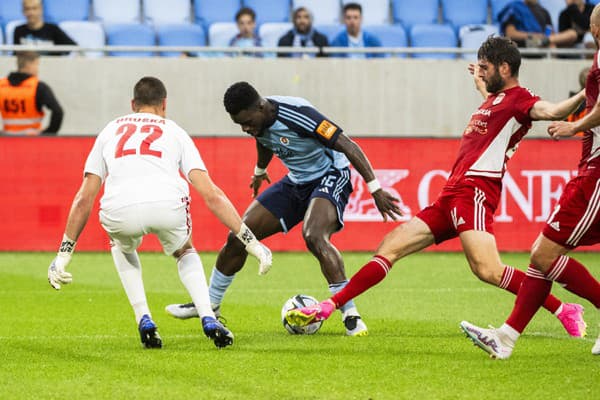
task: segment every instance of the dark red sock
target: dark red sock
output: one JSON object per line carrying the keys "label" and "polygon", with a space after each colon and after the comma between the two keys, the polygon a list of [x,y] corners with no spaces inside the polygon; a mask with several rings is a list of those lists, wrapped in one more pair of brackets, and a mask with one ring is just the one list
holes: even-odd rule
{"label": "dark red sock", "polygon": [[[505,266],[501,282],[499,287],[504,289],[514,294],[517,294],[524,279],[527,275],[522,271],[509,266]],[[558,309],[562,303],[560,300],[553,295],[549,294],[544,302],[543,307],[549,311],[554,314]]]}
{"label": "dark red sock", "polygon": [[560,256],[555,261],[546,274],[547,278],[563,285],[566,289],[575,294],[590,301],[596,308],[600,308],[600,284],[581,263],[567,256]]}
{"label": "dark red sock", "polygon": [[352,277],[344,288],[333,296],[331,298],[338,308],[364,292],[384,279],[392,266],[390,262],[385,258],[379,255],[376,255],[356,273]]}
{"label": "dark red sock", "polygon": [[552,282],[545,279],[544,275],[539,271],[530,265],[519,289],[513,309],[511,314],[506,321],[507,324],[519,332],[522,333],[525,328],[550,294]]}

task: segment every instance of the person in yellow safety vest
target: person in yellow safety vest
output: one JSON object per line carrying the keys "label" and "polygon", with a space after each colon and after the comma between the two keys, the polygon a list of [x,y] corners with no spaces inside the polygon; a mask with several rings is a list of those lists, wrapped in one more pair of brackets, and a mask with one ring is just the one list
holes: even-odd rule
{"label": "person in yellow safety vest", "polygon": [[[6,135],[27,135],[31,136],[44,135],[56,135],[62,123],[64,113],[53,92],[49,86],[38,79],[40,58],[38,53],[30,51],[17,52],[17,60],[18,72],[12,72],[6,77],[0,79],[0,110],[3,126],[1,132]],[[42,130],[42,121],[45,115],[44,108],[50,109],[51,115],[48,127]]]}

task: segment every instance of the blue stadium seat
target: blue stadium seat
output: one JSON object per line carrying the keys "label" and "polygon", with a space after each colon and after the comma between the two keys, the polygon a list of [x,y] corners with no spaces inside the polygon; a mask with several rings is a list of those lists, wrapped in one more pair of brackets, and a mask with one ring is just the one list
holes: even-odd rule
{"label": "blue stadium seat", "polygon": [[22,0],[0,0],[0,24],[4,25],[10,21],[17,20],[21,20],[24,18],[22,10]]}
{"label": "blue stadium seat", "polygon": [[[410,40],[412,47],[428,47],[449,48],[453,48],[457,47],[457,38],[454,30],[450,25],[428,24],[416,24],[410,30]],[[447,59],[451,59],[456,58],[454,53],[422,53],[413,55],[414,58],[424,58]]]}
{"label": "blue stadium seat", "polygon": [[340,1],[338,0],[292,0],[292,11],[300,7],[304,7],[311,11],[313,15],[313,23],[316,25],[331,25],[340,23],[341,12]]}
{"label": "blue stadium seat", "polygon": [[[64,21],[59,23],[60,28],[72,38],[79,46],[90,47],[103,47],[105,44],[105,37],[104,30],[101,23],[89,21]],[[85,56],[92,58],[97,58],[103,56],[103,52],[86,51]]]}
{"label": "blue stadium seat", "polygon": [[163,0],[143,0],[143,17],[145,22],[156,24],[183,24],[191,22],[191,5],[190,0],[171,0],[167,1]]}
{"label": "blue stadium seat", "polygon": [[68,20],[81,21],[88,20],[90,12],[90,4],[89,0],[48,0],[43,2],[44,10],[44,17],[47,22],[57,23]]}
{"label": "blue stadium seat", "polygon": [[259,31],[259,36],[264,47],[277,47],[279,39],[291,29],[293,28],[293,24],[290,22],[274,22],[270,23],[265,23],[260,26]]}
{"label": "blue stadium seat", "polygon": [[139,0],[93,0],[93,13],[95,18],[106,24],[136,23],[140,22],[140,11],[141,9]]}
{"label": "blue stadium seat", "polygon": [[588,2],[594,5],[598,5],[596,4],[600,3],[600,0],[588,0]]}
{"label": "blue stadium seat", "polygon": [[[107,44],[113,46],[154,46],[156,42],[155,34],[153,29],[146,25],[137,23],[131,23],[127,24],[117,24],[105,25],[106,37]],[[108,55],[120,57],[150,57],[154,55],[152,52],[110,52]]]}
{"label": "blue stadium seat", "polygon": [[26,20],[19,19],[21,20],[13,20],[8,22],[5,26],[5,40],[7,44],[14,44],[14,31],[17,26],[21,25],[26,23]]}
{"label": "blue stadium seat", "polygon": [[539,0],[539,4],[546,9],[549,13],[551,17],[554,31],[558,33],[559,16],[562,11],[566,8],[566,4],[564,0]]}
{"label": "blue stadium seat", "polygon": [[194,0],[194,11],[196,19],[196,22],[203,25],[206,30],[211,25],[216,22],[233,22],[235,19],[235,15],[241,6],[240,0]]}
{"label": "blue stadium seat", "polygon": [[290,15],[290,5],[289,0],[243,0],[243,5],[252,9],[256,12],[257,25],[267,22],[285,22],[289,21]]}
{"label": "blue stadium seat", "polygon": [[[157,26],[156,31],[159,46],[206,46],[206,37],[204,29],[200,25],[189,24],[167,24]],[[161,56],[173,57],[177,57],[182,54],[179,52],[161,52]],[[202,54],[195,53],[196,57],[197,56]]]}
{"label": "blue stadium seat", "polygon": [[438,22],[438,15],[439,7],[438,0],[421,0],[417,1],[397,0],[392,0],[392,13],[394,22],[401,24],[409,30],[414,24],[430,24]]}
{"label": "blue stadium seat", "polygon": [[320,25],[315,25],[314,29],[325,35],[328,39],[328,42],[331,43],[336,36],[342,31],[345,29],[344,25],[338,24],[318,24]]}
{"label": "blue stadium seat", "polygon": [[[211,24],[208,31],[209,43],[209,47],[228,47],[231,40],[238,32],[237,25],[233,22],[216,22]],[[220,57],[226,55],[226,53],[209,53],[210,56],[215,57]]]}
{"label": "blue stadium seat", "polygon": [[490,0],[492,22],[497,23],[498,21],[498,15],[501,10],[508,4],[516,0]]}
{"label": "blue stadium seat", "polygon": [[[459,35],[460,46],[463,48],[472,49],[478,49],[483,42],[491,35],[499,35],[499,27],[495,25],[465,25],[460,28]],[[462,53],[461,58],[474,61],[478,58],[476,52],[474,53]]]}
{"label": "blue stadium seat", "polygon": [[[408,43],[407,39],[406,32],[402,25],[398,24],[394,25],[379,25],[365,26],[364,30],[371,33],[375,35],[379,38],[381,42],[383,47],[408,47]],[[406,57],[406,54],[398,54],[397,57]]]}
{"label": "blue stadium seat", "polygon": [[450,23],[458,30],[461,26],[469,24],[484,24],[487,22],[488,8],[487,0],[441,0],[444,21]]}
{"label": "blue stadium seat", "polygon": [[357,3],[362,6],[363,24],[366,25],[386,24],[390,22],[389,18],[390,14],[390,4],[389,0],[342,0],[342,5],[349,3]]}

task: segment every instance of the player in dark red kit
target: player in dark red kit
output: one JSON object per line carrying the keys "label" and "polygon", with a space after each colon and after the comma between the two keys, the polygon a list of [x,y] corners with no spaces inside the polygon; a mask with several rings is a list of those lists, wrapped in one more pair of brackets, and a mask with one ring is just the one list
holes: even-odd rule
{"label": "player in dark red kit", "polygon": [[[554,280],[566,289],[590,301],[596,308],[600,310],[600,284],[581,263],[567,256],[568,252],[579,246],[600,243],[600,104],[598,103],[600,87],[600,53],[597,52],[586,82],[586,117],[574,122],[557,121],[549,125],[548,132],[555,139],[572,136],[583,130],[582,154],[578,168],[578,175],[567,184],[554,210],[532,248],[531,255],[531,263],[517,297],[512,313],[503,325],[497,329],[483,329],[463,320],[461,327],[472,341],[494,358],[506,359],[510,356],[518,338],[535,314],[550,291]],[[600,6],[595,6],[590,19],[591,32],[598,43],[600,36]],[[591,350],[594,355],[600,355],[600,336]]]}
{"label": "player in dark red kit", "polygon": [[[556,104],[545,101],[519,85],[518,78],[521,56],[514,43],[508,39],[499,37],[489,37],[478,50],[478,65],[471,68],[478,89],[486,99],[474,113],[463,135],[458,155],[449,178],[436,202],[422,210],[408,222],[398,226],[386,236],[377,250],[376,255],[353,276],[345,288],[327,300],[315,306],[292,310],[286,315],[290,323],[301,325],[328,318],[336,308],[364,292],[384,279],[394,263],[401,258],[430,246],[458,236],[472,271],[482,280],[516,294],[525,276],[524,272],[503,264],[498,253],[492,226],[494,213],[498,205],[506,163],[516,150],[518,143],[530,128],[533,120],[553,120],[565,118],[584,98],[583,91],[568,99]],[[564,303],[549,294],[545,299],[544,307],[557,316],[569,334],[573,336],[582,336],[585,332],[585,324],[582,317],[583,309],[580,305]]]}

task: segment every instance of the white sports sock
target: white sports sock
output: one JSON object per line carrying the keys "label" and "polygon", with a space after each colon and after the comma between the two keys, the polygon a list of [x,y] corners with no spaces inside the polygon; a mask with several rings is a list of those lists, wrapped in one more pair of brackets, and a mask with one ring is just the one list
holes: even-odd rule
{"label": "white sports sock", "polygon": [[147,302],[142,277],[142,273],[140,261],[137,252],[129,253],[131,254],[124,253],[114,245],[111,249],[112,256],[123,287],[135,314],[136,321],[138,324],[144,314],[151,316]]}
{"label": "white sports sock", "polygon": [[201,260],[195,249],[188,249],[177,261],[177,263],[180,279],[188,291],[197,310],[200,318],[208,316],[214,317],[208,293],[208,289],[204,272]]}

